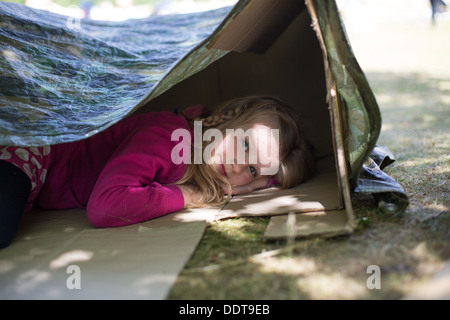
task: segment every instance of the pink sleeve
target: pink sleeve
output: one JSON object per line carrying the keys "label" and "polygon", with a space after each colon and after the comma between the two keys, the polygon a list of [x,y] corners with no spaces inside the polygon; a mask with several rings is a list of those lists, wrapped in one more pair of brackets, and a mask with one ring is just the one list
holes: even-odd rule
{"label": "pink sleeve", "polygon": [[200,106],[195,106],[187,108],[185,111],[186,115],[190,117],[196,118],[201,117],[203,112],[206,110],[207,110],[204,106],[198,105]]}
{"label": "pink sleeve", "polygon": [[141,131],[121,144],[109,160],[100,175],[92,192],[86,208],[88,217],[92,224],[97,227],[113,227],[133,224],[145,221],[173,212],[182,210],[184,206],[184,199],[180,188],[175,185],[164,185],[155,180],[160,176],[166,177],[173,173],[175,165],[170,160],[171,147],[170,134],[167,139],[167,132],[159,128],[152,128],[152,132]]}

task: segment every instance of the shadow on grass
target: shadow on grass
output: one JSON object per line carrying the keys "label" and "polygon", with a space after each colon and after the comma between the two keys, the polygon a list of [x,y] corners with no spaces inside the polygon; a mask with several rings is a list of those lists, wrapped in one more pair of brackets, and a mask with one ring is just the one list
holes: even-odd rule
{"label": "shadow on grass", "polygon": [[[328,239],[297,239],[292,245],[283,241],[275,242],[266,242],[261,236],[269,218],[243,218],[221,221],[209,227],[192,259],[179,277],[169,296],[169,299],[231,300],[260,299],[286,300],[297,299],[398,299],[403,297],[414,282],[433,270],[434,266],[444,259],[448,258],[448,247],[445,238],[449,219],[444,216],[415,223],[405,216],[391,220],[376,214],[371,199],[365,195],[358,195],[356,213],[357,220],[365,219],[352,235]],[[381,290],[371,290],[365,285],[370,275],[367,268],[372,265],[380,266],[381,273]]]}
{"label": "shadow on grass", "polygon": [[[428,211],[432,215],[448,212],[450,205],[449,194],[450,169],[450,129],[448,125],[448,119],[450,119],[450,77],[412,74],[370,73],[368,77],[378,101],[383,118],[383,126],[380,141],[388,146],[397,158],[397,162],[389,169],[389,173],[402,184],[412,200],[410,211]],[[414,204],[419,205],[416,209]]]}
{"label": "shadow on grass", "polygon": [[[402,296],[398,288],[382,278],[382,290],[369,290],[365,284],[369,276],[366,268],[373,263],[368,255],[372,249],[368,250],[370,239],[359,241],[353,241],[351,236],[345,236],[332,239],[298,239],[292,244],[283,241],[273,242],[266,242],[262,237],[269,218],[242,218],[222,221],[208,228],[200,245],[190,262],[178,279],[168,299],[234,300],[253,299],[293,300],[300,299],[376,299],[380,298],[395,299]],[[371,233],[369,225],[364,225],[354,234],[359,237],[366,232]],[[381,266],[382,270],[390,270],[385,266]],[[375,221],[371,217],[370,224]]]}
{"label": "shadow on grass", "polygon": [[[386,137],[395,142],[399,135],[419,139],[424,133],[430,133],[434,135],[449,133],[448,122],[450,114],[450,77],[425,75],[416,73],[408,73],[404,74],[392,73],[376,73],[372,72],[367,74],[369,81],[377,99],[382,115],[383,124],[382,133],[382,138]],[[413,136],[408,135],[413,132],[417,133]],[[398,147],[394,142],[394,147]]]}

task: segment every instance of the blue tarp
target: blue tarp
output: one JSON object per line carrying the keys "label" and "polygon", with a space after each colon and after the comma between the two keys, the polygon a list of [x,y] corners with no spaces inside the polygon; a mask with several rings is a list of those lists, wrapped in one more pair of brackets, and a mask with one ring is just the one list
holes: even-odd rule
{"label": "blue tarp", "polygon": [[[0,145],[36,146],[53,144],[83,139],[101,131],[128,115],[151,95],[159,84],[175,66],[186,60],[190,52],[199,47],[210,36],[231,11],[229,7],[206,12],[178,15],[165,15],[121,22],[96,21],[87,19],[78,20],[13,3],[0,2]],[[201,58],[204,65],[210,63],[226,52],[212,52],[210,56]],[[172,81],[179,81],[197,70],[188,71],[185,67]],[[171,85],[164,83],[162,87],[167,88]]]}

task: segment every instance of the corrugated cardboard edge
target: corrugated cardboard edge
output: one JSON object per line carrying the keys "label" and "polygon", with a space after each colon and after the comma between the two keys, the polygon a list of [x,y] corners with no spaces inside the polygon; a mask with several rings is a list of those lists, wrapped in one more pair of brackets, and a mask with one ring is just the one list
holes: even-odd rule
{"label": "corrugated cardboard edge", "polygon": [[267,240],[273,240],[303,238],[320,236],[321,237],[332,237],[349,234],[353,231],[352,226],[348,224],[348,216],[346,210],[333,210],[329,211],[323,211],[303,213],[293,213],[294,220],[289,215],[277,216],[271,217],[263,237]]}

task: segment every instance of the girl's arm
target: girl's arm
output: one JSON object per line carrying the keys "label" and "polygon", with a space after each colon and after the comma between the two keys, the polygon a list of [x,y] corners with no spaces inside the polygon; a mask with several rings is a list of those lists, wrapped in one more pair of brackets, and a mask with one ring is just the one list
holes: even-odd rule
{"label": "girl's arm", "polygon": [[182,166],[177,166],[171,162],[170,156],[172,145],[169,133],[160,128],[152,128],[151,135],[148,131],[142,131],[127,139],[119,146],[101,173],[92,192],[86,208],[88,217],[93,225],[99,227],[113,227],[133,224],[149,220],[184,208],[185,202],[182,190],[176,185],[165,185],[157,181],[160,178],[167,179],[171,177],[175,180],[181,176],[184,169]]}
{"label": "girl's arm", "polygon": [[201,194],[197,192],[193,191],[193,188],[189,186],[185,185],[179,185],[180,190],[181,189],[183,196],[184,200],[184,204],[185,208],[188,204],[191,204],[197,201],[201,198]]}

